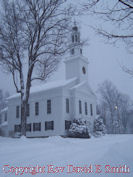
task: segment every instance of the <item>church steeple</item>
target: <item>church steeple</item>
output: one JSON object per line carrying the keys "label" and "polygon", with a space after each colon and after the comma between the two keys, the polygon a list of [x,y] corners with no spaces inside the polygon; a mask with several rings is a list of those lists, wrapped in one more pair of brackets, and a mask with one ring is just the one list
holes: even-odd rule
{"label": "church steeple", "polygon": [[84,81],[88,82],[88,59],[82,55],[82,44],[80,40],[80,33],[79,29],[76,24],[75,22],[74,25],[70,34],[69,40],[70,50],[70,55],[66,58],[65,62],[66,78],[66,79],[70,79],[75,77],[77,78],[79,83]]}
{"label": "church steeple", "polygon": [[80,33],[78,28],[76,22],[74,22],[74,26],[72,28],[71,38],[70,42],[71,40],[70,45],[70,55],[81,55],[82,53],[82,46],[80,40]]}

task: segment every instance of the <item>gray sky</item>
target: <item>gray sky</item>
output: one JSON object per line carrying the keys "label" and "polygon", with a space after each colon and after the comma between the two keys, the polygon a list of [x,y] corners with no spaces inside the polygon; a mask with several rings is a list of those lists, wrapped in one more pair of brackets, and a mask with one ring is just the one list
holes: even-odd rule
{"label": "gray sky", "polygon": [[[83,17],[78,20],[80,25],[81,31],[81,37],[84,39],[89,38],[89,45],[84,48],[83,53],[88,59],[90,64],[89,65],[89,81],[91,86],[94,91],[96,91],[98,87],[98,84],[102,83],[105,80],[111,80],[122,93],[128,94],[133,100],[133,78],[127,74],[123,72],[120,66],[120,63],[124,65],[133,66],[133,56],[125,49],[125,45],[123,43],[119,44],[119,48],[117,45],[116,47],[108,44],[104,44],[103,40],[98,37],[91,29],[89,29],[88,25],[97,23],[95,22],[93,18],[89,17]],[[11,95],[12,94],[15,93],[15,90],[10,76],[5,74],[0,71],[0,89],[2,89],[5,91],[9,91]],[[64,79],[65,77],[65,69],[63,61],[59,66],[57,72],[56,71],[50,80],[57,80]]]}

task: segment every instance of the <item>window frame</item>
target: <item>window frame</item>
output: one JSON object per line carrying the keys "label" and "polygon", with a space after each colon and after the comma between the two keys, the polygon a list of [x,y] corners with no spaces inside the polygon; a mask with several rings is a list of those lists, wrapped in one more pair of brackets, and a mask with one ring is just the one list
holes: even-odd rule
{"label": "window frame", "polygon": [[78,37],[76,33],[75,38],[75,42],[78,42]]}
{"label": "window frame", "polygon": [[35,102],[35,115],[38,116],[39,114],[39,102]]}
{"label": "window frame", "polygon": [[[34,133],[36,131],[41,131],[41,122],[37,122],[39,123],[33,123],[33,129]],[[38,127],[38,125],[39,125],[39,126]]]}
{"label": "window frame", "polygon": [[71,50],[71,54],[74,55],[75,53],[75,51],[73,47]]}
{"label": "window frame", "polygon": [[50,130],[54,130],[54,121],[45,121],[45,131]]}
{"label": "window frame", "polygon": [[4,121],[7,122],[7,112],[5,112],[4,115]]}
{"label": "window frame", "polygon": [[19,118],[20,116],[20,106],[18,104],[16,107],[16,118]]}
{"label": "window frame", "polygon": [[82,102],[83,101],[79,100],[79,114],[82,114]]}
{"label": "window frame", "polygon": [[74,43],[74,35],[72,35],[72,43]]}
{"label": "window frame", "polygon": [[65,130],[69,130],[72,123],[70,120],[65,120]]}
{"label": "window frame", "polygon": [[93,104],[90,104],[90,115],[93,116]]}
{"label": "window frame", "polygon": [[66,113],[69,113],[70,109],[70,107],[69,98],[66,98]]}
{"label": "window frame", "polygon": [[52,112],[52,103],[51,99],[48,99],[47,102],[47,114],[51,114]]}
{"label": "window frame", "polygon": [[88,106],[86,101],[85,104],[85,115],[88,115]]}

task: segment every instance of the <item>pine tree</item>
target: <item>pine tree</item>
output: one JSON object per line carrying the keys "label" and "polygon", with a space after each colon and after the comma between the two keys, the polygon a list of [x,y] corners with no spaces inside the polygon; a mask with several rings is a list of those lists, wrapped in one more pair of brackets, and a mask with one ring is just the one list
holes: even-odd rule
{"label": "pine tree", "polygon": [[101,117],[97,117],[99,118],[95,119],[94,124],[94,136],[101,136],[106,134],[106,128],[103,122],[103,119]]}

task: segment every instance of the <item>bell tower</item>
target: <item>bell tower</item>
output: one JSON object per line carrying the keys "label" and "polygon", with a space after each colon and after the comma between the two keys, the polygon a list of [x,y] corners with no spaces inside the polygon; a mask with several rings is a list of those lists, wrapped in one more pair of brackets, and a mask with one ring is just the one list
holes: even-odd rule
{"label": "bell tower", "polygon": [[73,55],[78,55],[82,54],[82,47],[80,41],[80,31],[79,33],[78,28],[76,24],[77,23],[74,23],[74,27],[72,28],[70,44],[70,54]]}
{"label": "bell tower", "polygon": [[87,58],[83,56],[82,44],[80,40],[80,32],[78,27],[75,22],[74,25],[72,28],[71,33],[69,39],[69,44],[70,47],[69,52],[69,56],[66,58],[65,63],[66,75],[66,79],[70,79],[75,77],[77,78],[79,83],[83,81],[87,81],[88,83],[88,60]]}

